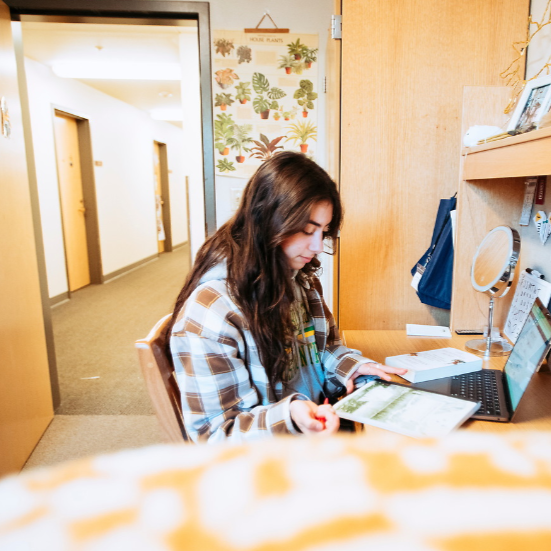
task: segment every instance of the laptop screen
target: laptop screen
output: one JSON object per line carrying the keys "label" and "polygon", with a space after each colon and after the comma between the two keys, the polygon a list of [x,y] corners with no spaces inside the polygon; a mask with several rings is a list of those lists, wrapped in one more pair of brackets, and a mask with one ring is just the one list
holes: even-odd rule
{"label": "laptop screen", "polygon": [[505,366],[504,371],[512,409],[514,413],[534,373],[538,369],[551,345],[551,316],[540,300],[536,299]]}

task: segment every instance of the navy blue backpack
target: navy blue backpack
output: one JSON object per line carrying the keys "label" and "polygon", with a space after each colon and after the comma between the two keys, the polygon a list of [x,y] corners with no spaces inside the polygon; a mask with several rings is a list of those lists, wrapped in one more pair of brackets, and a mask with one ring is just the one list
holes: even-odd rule
{"label": "navy blue backpack", "polygon": [[451,306],[453,263],[453,249],[452,226],[450,214],[456,207],[456,199],[455,195],[449,199],[441,199],[439,206],[430,246],[425,253],[411,270],[412,276],[416,273],[418,264],[425,268],[418,285],[417,293],[422,303],[436,307],[449,310]]}

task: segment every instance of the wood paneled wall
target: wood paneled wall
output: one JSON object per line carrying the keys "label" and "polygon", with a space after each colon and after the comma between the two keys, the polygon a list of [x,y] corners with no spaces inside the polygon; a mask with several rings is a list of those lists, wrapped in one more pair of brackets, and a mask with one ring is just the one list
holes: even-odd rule
{"label": "wood paneled wall", "polygon": [[341,190],[346,212],[340,247],[340,327],[346,329],[402,329],[405,323],[435,323],[447,318],[444,313],[421,304],[410,284],[410,270],[429,245],[439,200],[450,196],[458,190],[461,146],[461,115],[464,86],[502,85],[499,73],[509,65],[513,55],[512,42],[526,37],[529,0],[426,0],[422,1],[343,0]]}

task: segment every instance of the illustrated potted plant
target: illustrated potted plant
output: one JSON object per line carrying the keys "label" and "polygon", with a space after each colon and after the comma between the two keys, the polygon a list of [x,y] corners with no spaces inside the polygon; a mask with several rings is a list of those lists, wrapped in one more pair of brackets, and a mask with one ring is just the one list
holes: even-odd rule
{"label": "illustrated potted plant", "polygon": [[293,55],[283,55],[281,56],[280,57],[280,63],[278,67],[279,68],[284,68],[286,73],[287,74],[291,74],[292,70],[296,65],[296,61]]}
{"label": "illustrated potted plant", "polygon": [[245,62],[250,63],[252,59],[252,51],[250,47],[242,45],[243,46],[239,46],[236,52],[238,57],[238,64],[245,63]]}
{"label": "illustrated potted plant", "polygon": [[215,52],[221,54],[224,58],[227,54],[228,56],[234,48],[233,40],[229,40],[224,38],[214,40]]}
{"label": "illustrated potted plant", "polygon": [[228,155],[229,151],[230,141],[233,136],[235,123],[231,115],[225,113],[221,113],[216,116],[214,123],[215,145],[221,155]]}
{"label": "illustrated potted plant", "polygon": [[223,112],[224,110],[225,112],[227,105],[231,106],[234,102],[235,101],[232,97],[231,94],[225,93],[220,93],[215,95],[215,106],[219,106]]}
{"label": "illustrated potted plant", "polygon": [[304,54],[303,58],[306,68],[311,68],[313,62],[317,62],[317,56],[318,48],[313,49],[309,49],[307,48]]}
{"label": "illustrated potted plant", "polygon": [[274,120],[278,121],[281,117],[281,114],[279,110],[276,110],[273,115]]}
{"label": "illustrated potted plant", "polygon": [[314,84],[309,80],[301,80],[299,84],[300,87],[295,92],[293,97],[297,100],[298,105],[302,108],[303,117],[308,117],[308,109],[314,109],[314,105],[313,101],[319,97],[317,93],[313,92]]}
{"label": "illustrated potted plant", "polygon": [[235,160],[239,163],[243,163],[245,159],[243,155],[243,151],[248,152],[251,150],[246,146],[254,140],[249,136],[254,127],[250,124],[246,124],[240,125],[235,124],[233,128],[233,136],[229,140],[229,144],[231,148],[238,151],[239,153]]}
{"label": "illustrated potted plant", "polygon": [[220,160],[219,160],[216,166],[220,172],[228,172],[235,171],[236,169],[233,163],[227,159],[225,158]]}
{"label": "illustrated potted plant", "polygon": [[242,104],[244,104],[251,99],[251,93],[250,82],[242,82],[237,84],[235,88],[236,94],[236,99]]}
{"label": "illustrated potted plant", "polygon": [[283,111],[282,113],[283,119],[287,121],[295,117],[297,112],[297,108],[293,106],[293,107],[291,110],[287,111]]}
{"label": "illustrated potted plant", "polygon": [[295,74],[301,75],[306,68],[306,64],[302,61],[297,61],[295,65],[292,70]]}
{"label": "illustrated potted plant", "polygon": [[216,71],[215,75],[215,79],[218,85],[223,89],[227,89],[233,84],[234,80],[239,80],[239,76],[230,68],[227,68]]}
{"label": "illustrated potted plant", "polygon": [[278,137],[271,141],[263,134],[261,132],[260,137],[260,141],[252,140],[256,147],[251,148],[251,153],[250,157],[253,157],[264,161],[268,159],[279,149],[283,149],[283,146],[277,144],[286,136]]}
{"label": "illustrated potted plant", "polygon": [[300,38],[297,38],[296,42],[292,42],[287,45],[289,54],[294,56],[295,60],[300,60],[306,51],[308,49],[306,45],[300,42]]}
{"label": "illustrated potted plant", "polygon": [[295,144],[299,142],[301,152],[306,153],[308,148],[307,140],[312,140],[317,141],[317,127],[310,121],[299,121],[287,127],[287,137],[286,141],[293,141]]}
{"label": "illustrated potted plant", "polygon": [[260,115],[262,119],[268,119],[270,109],[278,109],[279,105],[276,100],[286,96],[286,93],[282,90],[276,87],[271,88],[268,79],[262,73],[254,73],[252,81],[253,88],[258,95],[254,98],[253,103],[254,111]]}

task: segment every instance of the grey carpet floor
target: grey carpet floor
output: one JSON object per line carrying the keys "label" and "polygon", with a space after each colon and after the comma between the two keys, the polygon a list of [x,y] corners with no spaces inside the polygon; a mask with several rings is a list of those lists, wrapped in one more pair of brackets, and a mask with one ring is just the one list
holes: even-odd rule
{"label": "grey carpet floor", "polygon": [[57,412],[61,415],[141,415],[154,413],[140,373],[134,341],[147,335],[152,326],[163,316],[170,312],[187,273],[189,260],[189,250],[186,245],[171,253],[165,253],[156,260],[104,285],[92,285],[75,292],[69,301],[52,309],[52,318],[61,400],[61,405]]}
{"label": "grey carpet floor", "polygon": [[161,443],[163,438],[141,375],[134,341],[145,336],[160,318],[170,312],[187,273],[189,265],[189,247],[184,246],[171,253],[165,253],[156,260],[104,285],[92,285],[74,293],[69,301],[54,307],[52,314],[58,374],[60,383],[61,405],[50,425],[25,465],[26,469],[97,454]]}
{"label": "grey carpet floor", "polygon": [[23,470],[39,467],[53,465],[64,461],[77,459],[98,454],[114,452],[124,449],[135,448],[163,442],[157,420],[154,415],[95,415],[91,416],[75,415],[56,415],[26,464]]}

